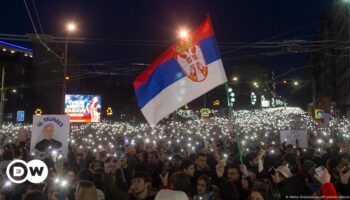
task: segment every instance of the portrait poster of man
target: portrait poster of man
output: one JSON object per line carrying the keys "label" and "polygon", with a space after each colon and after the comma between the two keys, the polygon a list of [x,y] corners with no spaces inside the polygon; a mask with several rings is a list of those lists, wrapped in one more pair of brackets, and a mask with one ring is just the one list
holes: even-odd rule
{"label": "portrait poster of man", "polygon": [[69,120],[69,115],[35,115],[33,118],[33,122],[31,140],[30,153],[35,155],[39,158],[44,158],[49,156],[55,154],[54,156],[59,156],[66,157],[68,152],[68,148],[69,128],[70,127]]}

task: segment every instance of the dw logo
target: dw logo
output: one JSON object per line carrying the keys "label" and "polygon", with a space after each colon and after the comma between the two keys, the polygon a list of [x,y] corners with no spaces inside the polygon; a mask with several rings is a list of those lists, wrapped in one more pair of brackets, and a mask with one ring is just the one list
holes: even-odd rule
{"label": "dw logo", "polygon": [[30,162],[26,163],[25,161],[21,160],[13,160],[8,166],[6,170],[6,173],[8,178],[11,182],[19,184],[24,182],[27,180],[33,183],[40,183],[44,181],[47,178],[48,174],[48,168],[44,162],[40,160],[31,160]]}

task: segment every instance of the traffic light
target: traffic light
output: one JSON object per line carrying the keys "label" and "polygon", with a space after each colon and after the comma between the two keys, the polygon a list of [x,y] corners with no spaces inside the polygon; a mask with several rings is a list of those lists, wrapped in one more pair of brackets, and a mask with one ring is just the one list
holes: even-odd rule
{"label": "traffic light", "polygon": [[254,105],[255,105],[257,100],[257,97],[254,91],[253,93],[252,91],[251,96],[251,104]]}
{"label": "traffic light", "polygon": [[233,103],[235,102],[235,94],[230,86],[228,89],[228,96],[229,94],[228,99],[228,105],[229,107],[233,107]]}

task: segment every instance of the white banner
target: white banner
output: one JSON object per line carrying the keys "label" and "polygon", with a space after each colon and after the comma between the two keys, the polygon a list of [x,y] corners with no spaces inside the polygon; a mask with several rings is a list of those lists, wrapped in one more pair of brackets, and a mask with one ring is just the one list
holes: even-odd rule
{"label": "white banner", "polygon": [[32,129],[31,140],[30,153],[35,154],[39,158],[44,158],[50,156],[56,158],[61,156],[66,158],[68,151],[68,145],[69,129],[70,125],[69,120],[69,115],[33,115],[33,125]]}
{"label": "white banner", "polygon": [[286,142],[287,146],[289,144],[296,145],[296,140],[298,140],[299,147],[302,148],[306,148],[308,147],[308,143],[307,132],[306,130],[282,130],[284,131],[280,131],[280,138],[281,144],[285,142]]}

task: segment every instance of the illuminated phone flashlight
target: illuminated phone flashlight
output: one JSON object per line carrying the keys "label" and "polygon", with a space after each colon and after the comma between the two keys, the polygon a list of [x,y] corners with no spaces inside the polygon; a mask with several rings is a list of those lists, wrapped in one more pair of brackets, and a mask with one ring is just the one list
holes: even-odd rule
{"label": "illuminated phone flashlight", "polygon": [[57,178],[54,180],[54,184],[55,182],[56,184],[60,182],[59,178]]}
{"label": "illuminated phone flashlight", "polygon": [[51,153],[52,156],[57,156],[57,151],[55,150],[54,149]]}
{"label": "illuminated phone flashlight", "polygon": [[275,151],[273,149],[270,151],[272,155],[273,153],[274,155]]}
{"label": "illuminated phone flashlight", "polygon": [[227,154],[223,154],[223,157],[226,158],[229,156]]}
{"label": "illuminated phone flashlight", "polygon": [[272,145],[275,145],[275,143],[276,142],[272,141]]}
{"label": "illuminated phone flashlight", "polygon": [[63,187],[67,186],[67,181],[66,180],[62,180],[60,185]]}
{"label": "illuminated phone flashlight", "polygon": [[147,137],[145,140],[146,143],[149,143],[150,141]]}
{"label": "illuminated phone flashlight", "polygon": [[320,144],[323,142],[321,141],[323,140],[319,139],[316,141]]}
{"label": "illuminated phone flashlight", "polygon": [[5,187],[9,187],[13,184],[9,181],[6,181],[4,185]]}
{"label": "illuminated phone flashlight", "polygon": [[170,155],[168,158],[169,161],[173,159],[172,158]]}
{"label": "illuminated phone flashlight", "polygon": [[333,139],[330,139],[329,142],[330,143],[332,144],[333,143]]}

